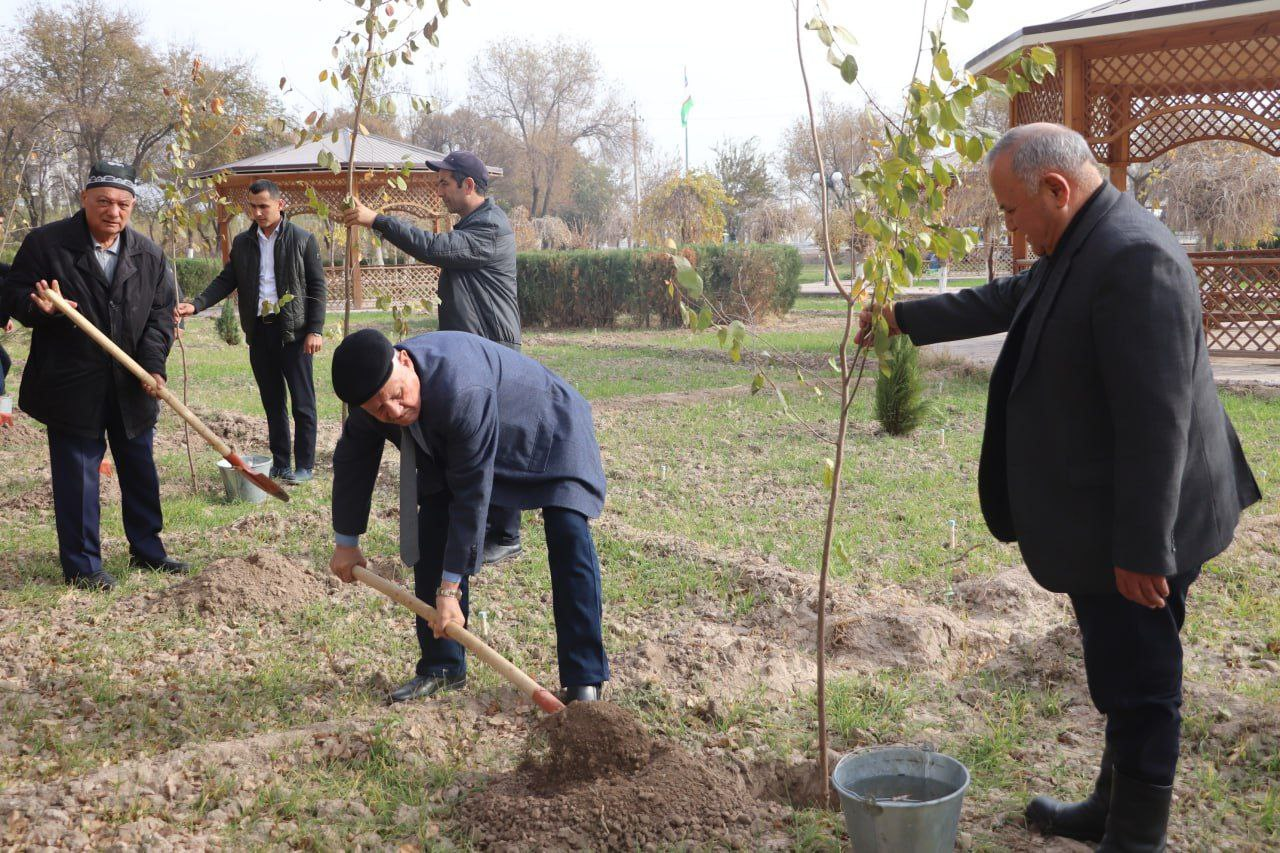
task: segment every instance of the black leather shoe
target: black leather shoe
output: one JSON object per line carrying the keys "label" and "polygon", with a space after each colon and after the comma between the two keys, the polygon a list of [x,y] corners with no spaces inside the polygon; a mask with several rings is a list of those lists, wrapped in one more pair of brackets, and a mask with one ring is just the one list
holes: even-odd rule
{"label": "black leather shoe", "polygon": [[487,565],[500,562],[514,557],[522,553],[522,547],[519,541],[511,544],[485,543],[483,551],[483,564]]}
{"label": "black leather shoe", "polygon": [[1105,833],[1097,850],[1101,853],[1164,853],[1167,849],[1167,830],[1172,797],[1172,786],[1152,785],[1126,776],[1116,771],[1113,779],[1111,803]]}
{"label": "black leather shoe", "polygon": [[462,688],[466,685],[466,675],[457,677],[449,676],[416,676],[389,694],[388,700],[392,703],[398,703],[431,696],[439,692]]}
{"label": "black leather shoe", "polygon": [[173,559],[167,556],[158,561],[148,560],[134,556],[130,556],[130,567],[176,574],[185,574],[191,569],[188,563]]}
{"label": "black leather shoe", "polygon": [[600,700],[601,688],[597,685],[581,685],[577,686],[564,686],[557,693],[557,697],[566,705],[572,702],[594,702]]}
{"label": "black leather shoe", "polygon": [[1028,826],[1046,835],[1063,837],[1086,842],[1101,842],[1105,832],[1112,794],[1113,760],[1109,746],[1104,751],[1094,789],[1083,801],[1064,803],[1046,796],[1037,796],[1026,806],[1025,815]]}
{"label": "black leather shoe", "polygon": [[104,570],[100,570],[95,573],[87,575],[79,575],[69,579],[68,583],[80,588],[95,591],[109,591],[115,588],[116,582],[113,576]]}

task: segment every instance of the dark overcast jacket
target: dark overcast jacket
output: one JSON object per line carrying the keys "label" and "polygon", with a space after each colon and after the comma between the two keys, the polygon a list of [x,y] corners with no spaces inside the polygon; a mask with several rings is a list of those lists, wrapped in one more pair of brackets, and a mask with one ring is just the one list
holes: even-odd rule
{"label": "dark overcast jacket", "polygon": [[1165,576],[1190,573],[1229,546],[1242,509],[1259,500],[1261,494],[1217,393],[1206,348],[1196,273],[1173,234],[1131,197],[1105,184],[1071,223],[1054,253],[1023,273],[984,286],[895,305],[895,320],[917,345],[1009,332],[992,374],[979,476],[981,505],[990,530],[1001,541],[1017,541],[1029,569],[1039,583],[1054,592],[1115,593],[1114,568]]}
{"label": "dark overcast jacket", "polygon": [[[605,497],[605,479],[589,403],[570,385],[537,362],[513,350],[467,333],[437,332],[414,337],[396,346],[410,355],[421,382],[421,410],[418,423],[426,445],[415,445],[420,496],[446,491],[451,493],[444,570],[468,576],[480,567],[489,503],[516,509],[563,507],[593,518],[601,513]],[[384,445],[390,442],[400,447],[402,428],[377,421],[362,409],[352,408],[333,456],[333,523],[336,534],[357,537],[365,532]]]}
{"label": "dark overcast jacket", "polygon": [[[326,278],[317,241],[314,235],[285,219],[279,223],[274,245],[274,265],[277,296],[290,295],[294,298],[279,309],[282,341],[289,343],[302,339],[308,334],[322,335],[326,314]],[[229,260],[222,271],[192,302],[198,313],[214,305],[234,292],[238,292],[239,313],[247,344],[252,344],[259,308],[260,250],[257,223],[252,224],[233,239]]]}
{"label": "dark overcast jacket", "polygon": [[421,230],[397,218],[379,215],[372,225],[384,238],[419,261],[440,267],[442,271],[439,288],[439,328],[443,331],[464,331],[501,343],[515,345],[520,343],[520,318],[517,296],[516,249],[514,233],[506,214],[488,198],[478,208],[458,221],[451,231],[435,234]]}
{"label": "dark overcast jacket", "polygon": [[0,305],[22,324],[33,329],[30,353],[23,372],[19,408],[46,426],[86,437],[101,436],[109,390],[113,388],[127,433],[132,438],[155,425],[158,414],[157,401],[145,392],[139,380],[111,358],[98,344],[62,314],[46,315],[29,300],[37,280],[58,281],[63,296],[79,305],[77,310],[150,373],[166,376],[166,361],[174,339],[173,309],[176,299],[173,279],[159,246],[130,227],[120,234],[121,245],[113,282],[108,282],[94,255],[92,239],[82,210],[69,218],[38,227],[26,236],[0,291]]}

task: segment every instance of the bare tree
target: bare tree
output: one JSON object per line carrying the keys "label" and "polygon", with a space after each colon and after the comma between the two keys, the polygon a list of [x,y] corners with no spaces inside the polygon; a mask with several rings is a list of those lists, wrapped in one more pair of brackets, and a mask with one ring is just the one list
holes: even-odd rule
{"label": "bare tree", "polygon": [[754,137],[741,141],[726,139],[713,148],[715,159],[713,172],[733,201],[725,210],[729,238],[737,243],[744,240],[743,230],[745,224],[757,208],[774,198],[775,192],[775,181],[770,172],[767,159],[758,149],[759,140]]}
{"label": "bare tree", "polygon": [[[817,126],[816,132],[826,168],[846,174],[853,173],[872,156],[874,143],[883,138],[884,120],[869,106],[849,106],[833,102],[829,96],[824,96],[816,106]],[[807,119],[797,118],[783,134],[780,155],[782,172],[791,188],[817,204],[822,193],[811,177],[821,169],[814,155]]]}
{"label": "bare tree", "polygon": [[1270,156],[1244,144],[1225,142],[1205,142],[1170,151],[1151,169],[1144,200],[1149,205],[1163,208],[1166,222],[1172,229],[1198,231],[1206,249],[1211,250],[1220,242],[1238,246],[1248,246],[1272,235],[1280,216],[1280,165]]}
{"label": "bare tree", "polygon": [[529,211],[534,218],[547,215],[553,195],[564,188],[576,160],[575,153],[583,145],[593,147],[596,154],[610,157],[618,153],[630,127],[628,113],[601,73],[597,59],[588,46],[560,39],[545,44],[511,39],[489,45],[477,65],[471,95],[472,110],[498,123],[519,143],[529,184]]}

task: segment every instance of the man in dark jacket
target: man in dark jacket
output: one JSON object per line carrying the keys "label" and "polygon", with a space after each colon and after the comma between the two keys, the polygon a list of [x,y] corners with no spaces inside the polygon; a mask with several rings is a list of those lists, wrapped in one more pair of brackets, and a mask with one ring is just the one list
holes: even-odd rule
{"label": "man in dark jacket", "polygon": [[[227,265],[194,301],[177,305],[175,320],[203,311],[236,292],[241,321],[249,347],[250,362],[266,414],[273,463],[270,475],[294,484],[310,480],[313,475],[317,429],[317,417],[313,376],[313,356],[322,348],[326,303],[326,280],[316,237],[283,218],[285,201],[277,184],[264,178],[249,185],[247,205],[255,223],[234,239]],[[290,429],[285,387],[292,405],[295,432],[292,463],[290,456]]]}
{"label": "man in dark jacket", "polygon": [[164,385],[166,361],[173,341],[174,283],[163,254],[156,244],[127,226],[135,198],[135,170],[121,164],[99,163],[93,168],[81,196],[82,210],[69,218],[37,228],[23,240],[0,296],[0,306],[33,330],[30,353],[21,383],[19,407],[47,427],[60,558],[66,582],[94,589],[111,589],[116,581],[102,567],[99,532],[99,466],[109,441],[119,478],[124,525],[133,566],[173,572],[186,571],[187,565],[169,558],[159,536],[163,523],[158,477],[151,447],[159,409],[149,390],[53,306],[44,291],[57,289],[90,321],[150,373],[158,385]]}
{"label": "man in dark jacket", "polygon": [[[979,476],[981,507],[992,534],[1001,541],[1017,541],[1031,574],[1044,588],[1069,595],[1080,627],[1090,696],[1106,720],[1104,751],[1095,789],[1084,802],[1067,804],[1037,796],[1026,809],[1028,822],[1048,833],[1097,842],[1107,851],[1163,851],[1179,748],[1182,669],[1180,634],[1188,589],[1204,563],[1229,546],[1241,511],[1261,496],[1217,393],[1206,352],[1196,274],[1173,234],[1132,198],[1101,182],[1085,139],[1059,125],[1037,124],[1013,128],[988,155],[992,189],[1011,233],[1023,232],[1039,258],[1028,271],[981,287],[891,306],[883,314],[891,333],[907,333],[917,345],[1009,332],[992,373]],[[868,338],[872,313],[863,313],[860,340]]]}
{"label": "man in dark jacket", "polygon": [[414,678],[391,694],[393,702],[416,698],[465,684],[466,666],[463,647],[443,635],[448,624],[464,625],[469,604],[468,579],[481,565],[485,517],[492,500],[516,510],[542,508],[546,534],[563,701],[594,701],[609,673],[601,632],[601,585],[598,558],[588,524],[604,507],[605,480],[589,404],[571,386],[530,358],[465,332],[443,332],[414,337],[395,347],[378,331],[366,328],[348,337],[334,352],[333,381],[336,394],[353,407],[334,454],[333,519],[336,542],[330,568],[349,583],[353,566],[365,564],[357,538],[365,532],[384,445],[389,442],[400,448],[401,560],[414,567],[416,595],[435,604],[439,619],[432,625],[416,620],[421,653]]}
{"label": "man in dark jacket", "polygon": [[[0,344],[0,401],[0,426],[8,425],[12,420],[12,413],[3,409],[11,404],[6,398],[6,379],[12,365],[11,359],[4,347]],[[13,331],[13,323],[8,313],[3,307],[3,300],[0,300],[0,331],[7,333]],[[3,288],[4,281],[10,270],[10,265],[0,262],[0,292]],[[5,216],[0,212],[0,234],[4,233]]]}
{"label": "man in dark jacket", "polygon": [[[519,351],[520,347],[520,322],[517,298],[515,236],[506,215],[486,195],[489,169],[471,152],[455,151],[438,161],[427,161],[426,165],[439,173],[438,191],[447,209],[460,218],[451,231],[437,234],[422,231],[401,220],[379,214],[359,203],[344,213],[345,224],[366,226],[421,262],[439,266],[442,270],[439,286],[439,328],[443,331],[467,331]],[[520,554],[520,511],[497,505],[490,507],[483,563],[494,563]]]}

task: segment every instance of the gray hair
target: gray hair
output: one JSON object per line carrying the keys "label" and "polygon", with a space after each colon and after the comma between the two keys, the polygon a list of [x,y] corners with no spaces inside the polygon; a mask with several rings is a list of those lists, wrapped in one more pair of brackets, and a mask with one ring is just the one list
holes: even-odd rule
{"label": "gray hair", "polygon": [[1035,192],[1041,178],[1048,171],[1058,172],[1074,182],[1087,186],[1097,182],[1099,177],[1094,164],[1094,158],[1087,142],[1081,134],[1062,125],[1047,123],[1035,123],[1014,127],[1005,133],[987,154],[986,163],[989,170],[999,157],[1007,153],[1012,154],[1011,167],[1014,176],[1023,183],[1028,192]]}

